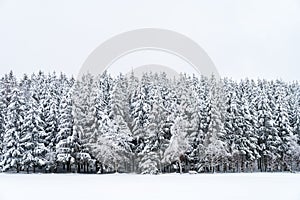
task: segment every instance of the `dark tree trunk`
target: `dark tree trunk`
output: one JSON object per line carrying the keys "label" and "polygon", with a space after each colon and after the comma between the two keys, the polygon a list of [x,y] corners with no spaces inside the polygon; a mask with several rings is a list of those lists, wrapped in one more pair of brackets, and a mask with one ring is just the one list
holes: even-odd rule
{"label": "dark tree trunk", "polygon": [[99,163],[100,162],[96,161],[95,164],[96,173],[100,170]]}
{"label": "dark tree trunk", "polygon": [[67,171],[70,172],[71,172],[71,158],[69,158],[67,162]]}
{"label": "dark tree trunk", "polygon": [[101,165],[101,174],[105,173],[104,172],[104,168],[102,164]]}
{"label": "dark tree trunk", "polygon": [[80,163],[77,163],[77,173],[80,173],[81,169]]}

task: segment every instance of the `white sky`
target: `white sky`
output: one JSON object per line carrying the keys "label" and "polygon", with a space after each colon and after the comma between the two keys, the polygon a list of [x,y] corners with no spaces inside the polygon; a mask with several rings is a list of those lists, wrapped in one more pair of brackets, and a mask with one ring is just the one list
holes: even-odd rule
{"label": "white sky", "polygon": [[205,50],[212,59],[221,75],[238,79],[246,77],[258,77],[270,79],[279,78],[287,80],[299,80],[300,70],[300,0],[263,1],[259,0],[247,1],[234,0],[222,1],[204,1],[196,0],[192,1],[158,0],[145,1],[137,0],[81,1],[53,0],[49,1],[29,0],[25,1],[7,0],[0,0],[0,75],[12,70],[19,76],[25,73],[35,72],[40,69],[48,72],[57,71],[76,76],[81,66],[90,53],[103,42],[113,36],[123,32],[135,29],[148,27],[169,29],[183,34],[195,41]]}

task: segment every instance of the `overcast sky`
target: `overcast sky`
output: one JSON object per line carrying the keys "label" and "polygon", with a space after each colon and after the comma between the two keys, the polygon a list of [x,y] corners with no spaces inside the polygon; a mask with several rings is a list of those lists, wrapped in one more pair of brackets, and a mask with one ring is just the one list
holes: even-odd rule
{"label": "overcast sky", "polygon": [[[63,72],[76,76],[81,66],[90,53],[104,41],[117,34],[135,29],[148,27],[169,29],[183,34],[195,41],[207,52],[215,64],[221,76],[231,77],[237,79],[248,77],[252,78],[257,77],[269,79],[281,78],[285,80],[300,80],[300,0],[264,1],[260,0],[244,1],[204,1],[196,0],[192,1],[158,0],[145,1],[137,0],[81,1],[53,0],[49,1],[29,0],[25,1],[7,0],[0,0],[0,75],[12,70],[19,76],[25,73],[31,73],[39,70]],[[139,65],[155,62],[149,58],[143,60]]]}

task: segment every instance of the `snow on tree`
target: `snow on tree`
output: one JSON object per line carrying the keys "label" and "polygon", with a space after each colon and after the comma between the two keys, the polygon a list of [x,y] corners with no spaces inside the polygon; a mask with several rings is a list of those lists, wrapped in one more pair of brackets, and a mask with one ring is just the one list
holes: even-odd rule
{"label": "snow on tree", "polygon": [[111,93],[114,86],[114,81],[111,77],[107,72],[108,71],[104,71],[101,75],[94,78],[94,89],[98,90],[97,91],[97,93],[95,97],[96,103],[97,112],[99,112],[99,115],[97,114],[98,119],[102,117],[101,116],[103,113],[107,115],[108,115],[111,109],[111,104],[110,106],[111,98]]}
{"label": "snow on tree", "polygon": [[75,88],[73,91],[73,99],[74,103],[73,110],[74,121],[73,134],[74,141],[78,141],[80,143],[75,146],[79,146],[78,151],[75,157],[76,157],[77,169],[79,173],[82,164],[85,171],[89,166],[91,161],[87,155],[91,150],[92,142],[93,138],[93,134],[97,133],[98,126],[97,125],[98,122],[96,112],[97,114],[96,104],[95,100],[97,95],[95,93],[97,88],[94,83],[94,77],[89,74],[83,76],[81,81],[76,83]]}
{"label": "snow on tree", "polygon": [[[99,160],[102,165],[101,167],[101,172],[102,170],[102,173],[105,168],[107,172],[110,169],[116,172],[118,169],[118,164],[122,158],[119,154],[118,152],[118,148],[112,140],[102,135],[103,136],[99,136],[97,142],[93,145],[95,145],[92,151],[94,156],[97,160]],[[100,172],[100,171],[98,172],[99,174]]]}
{"label": "snow on tree", "polygon": [[[22,137],[22,125],[24,120],[25,114],[25,103],[23,94],[16,82],[15,83],[11,90],[8,94],[8,104],[5,121],[6,126],[5,128],[5,132],[3,137],[3,141],[4,145],[3,150],[4,152],[3,159],[0,164],[2,167],[2,171],[5,171],[14,168],[18,173],[22,166],[22,158],[24,150],[22,146],[22,141],[20,141]],[[15,81],[14,77],[9,77],[14,81]]]}
{"label": "snow on tree", "polygon": [[268,83],[264,81],[260,81],[259,84],[260,89],[260,93],[256,100],[257,109],[258,115],[258,133],[259,139],[258,143],[260,148],[260,156],[261,156],[259,164],[259,168],[264,171],[272,169],[273,165],[273,161],[279,158],[280,156],[277,151],[278,145],[282,142],[278,135],[278,131],[275,125],[275,118],[274,113],[272,108],[274,107],[275,103],[273,98],[268,95],[270,88]]}
{"label": "snow on tree", "polygon": [[57,78],[55,74],[51,75],[50,74],[46,80],[46,84],[45,101],[43,101],[44,112],[45,132],[44,138],[47,146],[50,145],[51,147],[55,146],[54,141],[55,143],[55,136],[58,131],[58,121],[57,123],[58,115],[58,107],[59,103],[58,99],[59,97],[57,93]]}
{"label": "snow on tree", "polygon": [[27,88],[26,91],[27,91],[26,108],[25,113],[24,120],[22,124],[22,136],[20,139],[20,144],[24,150],[23,155],[22,163],[27,170],[28,173],[29,168],[33,168],[34,172],[36,167],[43,167],[47,161],[45,157],[47,152],[50,151],[46,147],[43,138],[45,134],[44,129],[44,123],[40,118],[42,110],[40,110],[39,103],[37,97],[35,93],[35,89],[33,84],[26,84],[26,79],[24,79],[22,85],[23,88]]}
{"label": "snow on tree", "polygon": [[111,170],[116,172],[119,171],[122,164],[126,165],[125,163],[129,161],[128,157],[130,153],[130,143],[131,139],[129,130],[121,117],[122,116],[115,116],[114,119],[110,119],[107,115],[103,115],[101,121],[99,121],[99,125],[97,131],[97,137],[95,138],[95,142],[91,143],[91,154],[100,162],[101,166],[99,173],[103,173],[104,170],[109,171]]}
{"label": "snow on tree", "polygon": [[145,129],[148,122],[148,116],[151,109],[151,106],[149,100],[149,86],[150,84],[148,74],[144,74],[141,81],[131,97],[130,103],[131,117],[132,121],[131,128],[133,140],[132,142],[134,145],[133,154],[134,152],[133,159],[133,163],[134,171],[138,171],[138,167],[139,159],[138,154],[144,149],[145,143],[144,137],[145,133]]}
{"label": "snow on tree", "polygon": [[72,123],[73,119],[72,112],[72,105],[71,94],[69,93],[63,96],[61,101],[59,105],[58,124],[58,132],[55,139],[55,140],[57,144],[60,140],[65,139],[70,136],[71,136],[72,132]]}
{"label": "snow on tree", "polygon": [[143,149],[139,154],[141,158],[139,165],[140,170],[142,174],[156,174],[160,172],[161,171],[160,154],[158,140],[160,129],[159,125],[157,122],[158,118],[155,117],[159,117],[157,113],[158,109],[159,109],[157,103],[153,103],[151,111],[149,113],[148,120],[148,124],[146,125],[146,129],[144,137],[144,141],[145,145]]}
{"label": "snow on tree", "polygon": [[195,116],[196,115],[193,122],[194,126],[197,125],[194,130],[190,137],[192,141],[191,146],[192,144],[191,151],[189,157],[192,163],[191,169],[195,171],[203,171],[204,164],[205,164],[204,160],[205,156],[205,151],[204,142],[209,122],[209,118],[207,110],[209,109],[209,105],[208,98],[209,91],[208,78],[204,76],[201,76],[198,81],[194,80],[194,89],[196,94],[193,94],[196,96],[195,105],[194,109],[196,113],[192,114]]}
{"label": "snow on tree", "polygon": [[228,94],[227,107],[225,128],[226,132],[226,139],[228,142],[230,152],[232,155],[233,162],[235,162],[235,166],[232,166],[233,169],[239,171],[245,171],[247,168],[253,170],[255,163],[256,159],[260,157],[258,150],[258,138],[255,131],[256,122],[253,116],[250,111],[250,106],[248,101],[244,95],[248,95],[244,93],[239,93],[240,89],[241,91],[245,90],[243,85],[239,86],[242,88],[240,88],[231,81],[225,83],[226,93]]}
{"label": "snow on tree", "polygon": [[173,125],[171,129],[172,136],[170,142],[170,143],[164,154],[163,162],[170,163],[176,162],[178,163],[179,171],[181,174],[183,171],[182,166],[182,162],[184,158],[184,154],[185,154],[189,147],[189,144],[187,138],[187,134],[186,129],[188,125],[188,122],[180,116],[178,116],[175,120]]}
{"label": "snow on tree", "polygon": [[[71,93],[68,92],[68,93],[63,96],[60,102],[59,108],[58,121],[58,132],[55,137],[55,151],[57,158],[57,162],[67,166],[67,171],[71,171],[71,161],[74,162],[74,158],[72,154],[72,140],[71,136],[72,136],[73,121],[72,110],[72,106]],[[49,163],[52,168],[55,167],[55,163],[53,159],[52,162]],[[52,151],[49,156],[54,153]]]}
{"label": "snow on tree", "polygon": [[295,134],[298,139],[299,146],[300,144],[300,87],[298,82],[292,82],[294,83],[290,84],[287,90],[288,94],[287,99],[288,97],[288,112],[290,124],[294,134]]}
{"label": "snow on tree", "polygon": [[225,113],[223,105],[221,85],[215,78],[213,75],[210,80],[209,100],[208,109],[208,117],[209,117],[207,130],[206,135],[204,140],[205,156],[206,154],[205,161],[210,169],[210,171],[215,172],[216,168],[219,170],[228,155],[228,148],[225,140],[226,136],[226,132],[224,126],[224,113]]}
{"label": "snow on tree", "polygon": [[71,89],[73,84],[71,81],[69,81],[65,75],[61,74],[59,81],[60,86],[59,89],[58,93],[60,94],[60,98],[58,106],[57,123],[57,133],[55,136],[55,144],[59,143],[59,141],[65,139],[70,136],[72,135],[73,118],[72,111],[72,104],[73,106],[72,97],[72,93]]}
{"label": "snow on tree", "polygon": [[5,125],[6,107],[6,103],[5,90],[5,86],[3,82],[4,81],[3,78],[0,81],[0,161],[2,160],[3,150],[3,139],[5,131]]}
{"label": "snow on tree", "polygon": [[114,79],[106,72],[96,77],[89,74],[84,75],[82,79],[77,81],[62,74],[58,77],[55,73],[46,75],[41,71],[30,76],[26,75],[18,81],[12,72],[3,76],[0,81],[0,167],[2,171],[17,170],[63,172],[77,171],[82,172],[98,171],[104,173],[115,171],[153,174],[171,172],[177,169],[181,172],[192,170],[208,172],[241,171],[290,171],[299,170],[300,165],[300,87],[298,82],[287,83],[283,81],[250,80],[246,79],[239,82],[228,79],[218,81],[214,78],[191,76],[182,73],[178,78],[169,80],[164,73],[157,74],[145,73],[140,81],[132,72],[128,77],[121,75]]}
{"label": "snow on tree", "polygon": [[111,110],[110,109],[109,117],[113,125],[114,134],[113,136],[119,149],[119,153],[123,155],[123,170],[127,171],[131,171],[131,169],[128,169],[131,164],[129,163],[132,156],[132,133],[129,127],[130,125],[130,121],[125,121],[128,120],[129,110],[129,97],[127,93],[128,85],[127,79],[121,74],[116,81],[111,94],[110,102],[110,106]]}
{"label": "snow on tree", "polygon": [[294,137],[293,129],[292,128],[290,124],[288,113],[288,108],[287,91],[286,87],[282,81],[277,80],[276,83],[275,88],[276,92],[275,96],[277,109],[276,107],[276,115],[275,124],[278,131],[278,136],[279,136],[278,140],[277,149],[279,156],[277,163],[279,170],[284,170],[291,169],[290,162],[290,158],[293,156],[294,150],[299,148],[297,144],[297,137]]}

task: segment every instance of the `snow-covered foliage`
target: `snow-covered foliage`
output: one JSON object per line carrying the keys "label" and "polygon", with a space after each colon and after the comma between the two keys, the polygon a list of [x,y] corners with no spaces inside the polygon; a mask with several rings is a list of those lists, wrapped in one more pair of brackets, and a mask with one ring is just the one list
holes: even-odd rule
{"label": "snow-covered foliage", "polygon": [[199,77],[182,74],[178,79],[167,79],[165,73],[157,74],[147,73],[139,80],[133,73],[129,76],[120,75],[114,79],[106,72],[97,77],[87,74],[77,81],[62,74],[52,74],[46,75],[42,72],[17,80],[12,72],[0,78],[0,171],[78,172],[101,173],[117,172],[151,174],[167,173],[177,171],[181,173],[192,172],[288,171],[300,170],[300,86],[298,82],[287,83],[282,81],[250,80],[234,81],[226,78],[219,81],[213,77]]}

